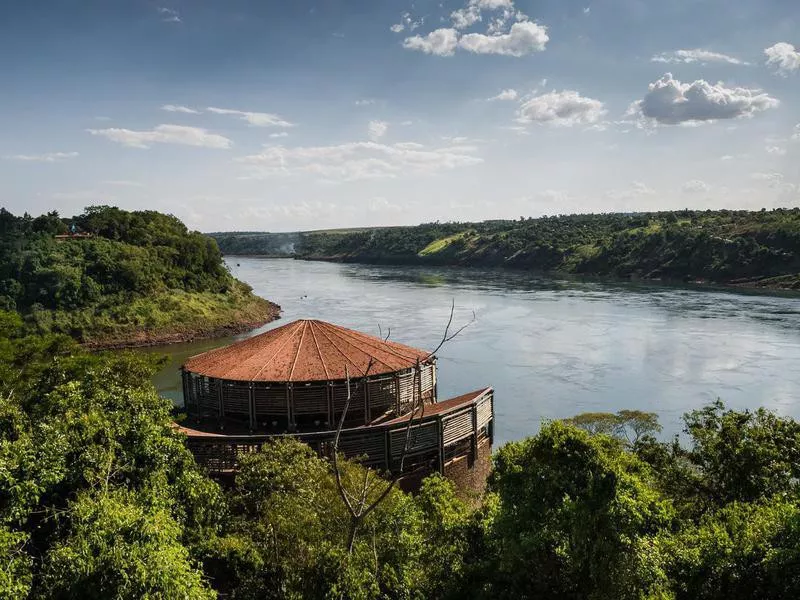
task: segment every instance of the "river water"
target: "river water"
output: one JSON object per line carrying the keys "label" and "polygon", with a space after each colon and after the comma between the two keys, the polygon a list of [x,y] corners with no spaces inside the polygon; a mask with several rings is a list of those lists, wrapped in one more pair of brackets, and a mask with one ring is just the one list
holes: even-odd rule
{"label": "river water", "polygon": [[[298,318],[317,318],[376,335],[390,331],[392,340],[423,348],[434,348],[441,338],[454,299],[456,326],[476,320],[439,352],[439,397],[443,399],[489,385],[495,388],[496,442],[501,443],[536,433],[543,419],[563,418],[583,412],[637,409],[659,413],[665,438],[681,431],[681,414],[719,398],[736,409],[764,407],[800,419],[800,297],[650,285],[554,279],[522,272],[447,268],[365,266],[291,260],[230,257],[227,262],[235,276],[253,286],[254,292],[283,306],[282,318],[253,333],[257,333]],[[151,349],[170,355],[169,365],[154,379],[161,393],[182,404],[177,368],[189,356],[232,341],[228,338]]]}

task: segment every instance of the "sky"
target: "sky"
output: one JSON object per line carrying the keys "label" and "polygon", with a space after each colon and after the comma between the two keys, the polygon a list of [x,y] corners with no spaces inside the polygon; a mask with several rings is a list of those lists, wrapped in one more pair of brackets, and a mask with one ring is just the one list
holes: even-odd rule
{"label": "sky", "polygon": [[796,0],[465,0],[450,1],[308,0],[161,0],[5,1],[0,4],[0,202],[10,212],[77,214],[89,205],[108,204],[131,210],[152,209],[174,214],[199,231],[282,231],[594,212],[716,208],[753,209],[800,206],[800,6]]}

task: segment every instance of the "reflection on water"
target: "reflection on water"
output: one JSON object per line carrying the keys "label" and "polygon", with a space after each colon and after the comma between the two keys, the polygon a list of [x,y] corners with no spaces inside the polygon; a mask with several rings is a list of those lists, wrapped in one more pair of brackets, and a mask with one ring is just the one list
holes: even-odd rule
{"label": "reflection on water", "polygon": [[[283,318],[259,331],[299,318],[318,318],[375,334],[390,327],[394,340],[429,349],[437,346],[454,298],[456,303],[456,323],[468,322],[474,309],[478,321],[439,352],[439,391],[442,398],[490,385],[496,389],[496,431],[498,443],[535,433],[542,419],[562,418],[586,411],[614,411],[629,407],[660,413],[666,436],[679,432],[681,414],[719,397],[735,408],[764,406],[800,418],[800,298],[796,295],[772,296],[728,291],[548,278],[521,272],[442,268],[361,266],[274,259],[238,258],[231,265],[234,275],[252,285],[256,293],[282,305]],[[155,378],[160,391],[178,403],[182,402],[177,368],[189,356],[232,341],[228,338],[154,349],[170,354],[171,364]]]}

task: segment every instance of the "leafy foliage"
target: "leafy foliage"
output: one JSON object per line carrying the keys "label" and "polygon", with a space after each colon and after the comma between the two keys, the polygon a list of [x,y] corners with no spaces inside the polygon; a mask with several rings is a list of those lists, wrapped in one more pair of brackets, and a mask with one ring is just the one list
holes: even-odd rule
{"label": "leafy foliage", "polygon": [[657,553],[652,551],[655,533],[671,524],[672,512],[669,502],[649,485],[649,468],[624,449],[621,443],[605,435],[591,436],[586,432],[555,422],[545,426],[539,435],[529,440],[507,444],[497,454],[490,487],[499,496],[499,507],[491,531],[497,551],[491,570],[499,574],[487,589],[487,597],[631,598],[652,597],[666,585]]}
{"label": "leafy foliage", "polygon": [[564,421],[592,434],[601,433],[623,439],[631,444],[636,444],[644,436],[650,436],[661,431],[661,427],[656,414],[635,410],[622,410],[617,413],[601,413],[593,412],[580,414]]}
{"label": "leafy foliage", "polygon": [[[800,289],[800,208],[767,211],[689,211],[625,214],[565,215],[513,221],[488,221],[480,223],[430,223],[412,227],[395,227],[349,231],[326,231],[302,233],[294,251],[301,257],[377,263],[436,264],[507,267],[582,274],[687,281],[704,280]],[[258,234],[247,234],[248,253],[258,253]],[[237,253],[235,245],[226,246],[226,252]],[[275,234],[261,234],[265,241]],[[227,234],[216,234],[220,240]]]}
{"label": "leafy foliage", "polygon": [[[268,303],[252,296],[250,289],[234,279],[227,270],[215,241],[196,232],[191,232],[175,217],[152,211],[128,212],[112,207],[89,207],[81,216],[61,220],[55,212],[33,219],[29,216],[17,217],[0,208],[0,309],[15,310],[23,315],[28,330],[40,333],[61,332],[86,342],[102,338],[113,344],[140,331],[150,332],[189,329],[204,325],[213,328],[240,321],[259,322],[269,313]],[[88,236],[56,239],[55,234],[63,234],[69,229]]]}
{"label": "leafy foliage", "polygon": [[217,527],[213,507],[223,500],[218,486],[197,471],[193,459],[172,426],[170,402],[158,396],[149,380],[156,365],[151,357],[127,353],[89,355],[77,349],[68,339],[16,337],[2,343],[2,365],[11,372],[15,364],[26,365],[12,378],[0,380],[0,535],[6,572],[20,572],[6,582],[0,577],[0,596],[18,597],[23,585],[33,597],[161,597],[165,598],[208,597],[210,593],[188,551],[191,543]]}
{"label": "leafy foliage", "polygon": [[[235,483],[225,490],[199,470],[172,422],[171,404],[158,396],[149,380],[158,359],[129,352],[88,354],[65,336],[27,336],[18,314],[0,313],[0,598],[277,598],[419,599],[510,598],[729,600],[794,598],[800,595],[799,423],[762,410],[738,412],[716,403],[684,415],[688,444],[654,438],[659,425],[652,414],[634,411],[580,415],[568,421],[547,423],[536,436],[506,445],[496,452],[488,491],[479,507],[463,504],[451,483],[437,474],[426,479],[415,496],[394,488],[360,524],[350,545],[351,522],[329,461],[293,439],[276,439],[256,453],[243,455]],[[364,491],[367,503],[387,487],[378,475],[355,462],[341,460],[343,488]]]}

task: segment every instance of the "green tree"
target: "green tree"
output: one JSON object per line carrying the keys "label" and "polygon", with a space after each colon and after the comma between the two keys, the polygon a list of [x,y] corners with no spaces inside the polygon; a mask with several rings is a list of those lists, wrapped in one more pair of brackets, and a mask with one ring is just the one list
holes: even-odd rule
{"label": "green tree", "polygon": [[800,423],[790,419],[780,417],[764,409],[739,411],[728,410],[720,400],[710,405],[685,415],[686,431],[691,438],[692,446],[688,453],[688,458],[703,474],[706,491],[715,503],[724,504],[733,501],[754,501],[780,493],[795,493],[800,479]]}
{"label": "green tree", "polygon": [[39,593],[43,597],[74,599],[100,599],[112,598],[136,600],[143,598],[182,599],[214,599],[216,595],[204,582],[201,572],[195,567],[187,549],[180,542],[181,528],[167,510],[149,506],[127,492],[82,493],[67,507],[67,518],[62,520],[63,537],[49,549],[45,556]]}
{"label": "green tree", "polygon": [[655,535],[672,520],[670,504],[651,486],[648,467],[627,451],[619,441],[604,435],[591,436],[582,430],[557,422],[546,424],[536,437],[508,444],[497,452],[489,487],[498,495],[499,505],[491,530],[495,554],[489,570],[495,573],[486,590],[486,596],[516,598],[548,597],[594,599],[658,597],[667,588]]}
{"label": "green tree", "polygon": [[[393,490],[366,518],[357,535],[352,552],[348,550],[349,516],[336,488],[335,479],[328,462],[318,457],[303,443],[288,439],[266,443],[260,452],[243,457],[231,503],[233,517],[227,533],[209,542],[205,563],[216,587],[235,598],[311,598],[336,597],[369,599],[382,597],[399,598],[414,596],[425,583],[421,578],[422,516],[413,499],[399,490]],[[369,498],[383,490],[386,484],[375,473],[349,461],[340,461],[342,475],[349,490],[367,484]]]}
{"label": "green tree", "polygon": [[661,541],[664,552],[669,558],[668,572],[679,600],[712,600],[787,599],[800,597],[800,573],[797,568],[800,563],[800,508],[795,501],[776,499],[759,502],[749,503],[734,502],[717,511],[706,513],[696,525],[688,524],[677,534],[665,532]]}

